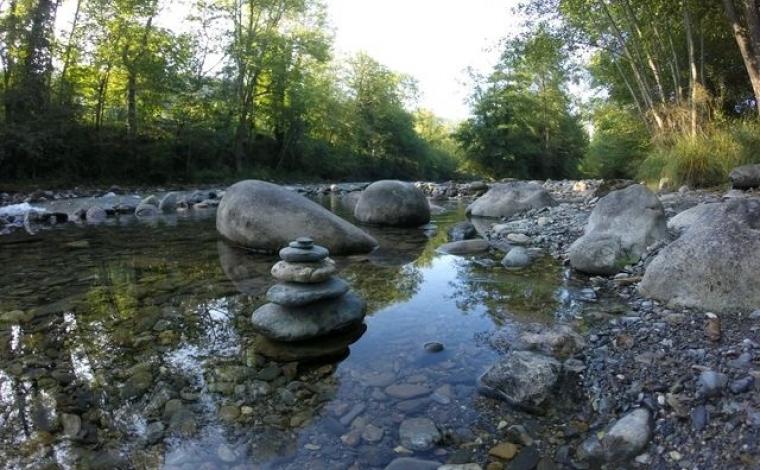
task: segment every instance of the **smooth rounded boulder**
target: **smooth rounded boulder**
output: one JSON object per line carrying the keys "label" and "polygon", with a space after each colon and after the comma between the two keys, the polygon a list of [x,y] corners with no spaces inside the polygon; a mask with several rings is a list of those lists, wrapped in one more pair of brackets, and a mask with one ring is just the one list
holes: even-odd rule
{"label": "smooth rounded boulder", "polygon": [[556,201],[551,196],[540,184],[516,181],[507,183],[495,184],[482,196],[472,203],[466,210],[467,214],[476,217],[483,217],[498,218],[509,217],[522,212],[556,205]]}
{"label": "smooth rounded boulder", "polygon": [[661,250],[648,266],[639,288],[641,293],[645,296],[659,300],[673,306],[694,308],[718,312],[754,311],[760,307],[760,225],[760,200],[755,199],[729,201],[718,205],[718,209],[713,209],[685,230],[679,238]]}
{"label": "smooth rounded boulder", "polygon": [[231,243],[254,250],[273,253],[286,246],[290,241],[303,236],[308,236],[327,248],[332,254],[354,254],[371,252],[377,245],[376,240],[362,230],[316,203],[296,193],[274,184],[256,180],[246,180],[235,184],[227,190],[218,208],[216,223],[218,232]]}
{"label": "smooth rounded boulder", "polygon": [[354,216],[360,222],[370,224],[403,227],[415,227],[426,224],[430,221],[430,208],[427,200],[423,192],[412,184],[394,180],[384,180],[373,183],[362,192],[354,209]]}
{"label": "smooth rounded boulder", "polygon": [[636,263],[651,245],[668,239],[668,234],[664,209],[657,196],[643,185],[635,184],[620,190],[611,192],[599,201],[590,216],[583,235],[570,246],[569,253],[570,264],[577,270],[591,274],[607,275],[617,273],[627,264]]}
{"label": "smooth rounded boulder", "polygon": [[729,177],[733,188],[738,189],[747,189],[760,187],[760,164],[752,164],[738,167],[735,168],[730,172]]}

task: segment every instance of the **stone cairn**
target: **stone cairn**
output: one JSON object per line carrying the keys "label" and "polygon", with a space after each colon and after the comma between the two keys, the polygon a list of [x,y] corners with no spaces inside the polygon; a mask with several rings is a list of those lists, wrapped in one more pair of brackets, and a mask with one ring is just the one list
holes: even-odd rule
{"label": "stone cairn", "polygon": [[258,309],[251,315],[251,321],[255,330],[269,340],[282,344],[295,351],[305,342],[337,336],[354,327],[361,325],[365,314],[366,304],[361,298],[349,290],[349,285],[343,280],[336,276],[336,266],[334,261],[330,259],[328,250],[321,246],[315,245],[313,240],[303,236],[278,252],[281,259],[271,270],[272,276],[279,281],[267,291],[266,297],[269,302]]}

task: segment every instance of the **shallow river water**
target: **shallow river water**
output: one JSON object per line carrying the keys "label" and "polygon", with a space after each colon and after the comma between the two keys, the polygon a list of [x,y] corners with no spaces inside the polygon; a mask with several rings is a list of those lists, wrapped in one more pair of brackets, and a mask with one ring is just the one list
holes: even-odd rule
{"label": "shallow river water", "polygon": [[[380,248],[369,256],[337,257],[340,274],[369,305],[365,329],[342,339],[349,348],[333,360],[309,363],[273,362],[260,355],[264,347],[250,328],[249,317],[273,281],[268,272],[276,258],[233,249],[217,239],[213,208],[144,222],[127,216],[108,224],[93,226],[68,224],[30,235],[20,231],[0,238],[0,460],[5,468],[381,468],[406,451],[400,447],[399,424],[408,417],[430,417],[444,433],[439,446],[413,455],[442,462],[455,461],[465,442],[472,441],[495,425],[492,401],[477,395],[477,377],[499,356],[490,339],[496,334],[509,336],[528,323],[551,323],[561,314],[571,314],[576,302],[559,263],[547,258],[525,271],[507,271],[488,255],[467,258],[436,254],[435,248],[446,241],[446,230],[464,217],[465,202],[451,202],[445,213],[434,216],[435,229],[396,230],[367,228],[380,242]],[[321,202],[345,216],[339,199],[327,197]],[[424,344],[433,341],[444,344],[443,352],[427,352]]]}

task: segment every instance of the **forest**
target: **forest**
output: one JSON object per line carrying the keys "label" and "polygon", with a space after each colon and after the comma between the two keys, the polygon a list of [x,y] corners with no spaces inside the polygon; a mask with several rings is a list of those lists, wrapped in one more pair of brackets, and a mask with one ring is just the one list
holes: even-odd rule
{"label": "forest", "polygon": [[[0,5],[0,181],[126,181],[152,183],[231,180],[246,177],[298,180],[342,180],[393,177],[405,179],[623,177],[701,186],[720,184],[733,166],[760,160],[760,10],[755,0],[525,0],[517,10],[526,19],[521,31],[507,33],[499,45],[500,59],[491,71],[471,73],[470,118],[451,123],[418,106],[419,89],[413,77],[389,68],[363,52],[344,59],[336,56],[326,5],[318,0],[193,0],[182,9],[181,28],[171,28],[159,20],[173,9],[170,0],[1,0]],[[65,5],[74,12],[62,28],[56,20]]]}

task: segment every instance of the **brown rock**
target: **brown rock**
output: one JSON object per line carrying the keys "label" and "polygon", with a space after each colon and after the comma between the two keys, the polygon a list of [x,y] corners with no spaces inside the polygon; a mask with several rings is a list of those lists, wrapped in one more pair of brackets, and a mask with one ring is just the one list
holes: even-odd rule
{"label": "brown rock", "polygon": [[509,461],[514,458],[518,451],[518,445],[508,442],[503,442],[494,447],[489,450],[489,455],[500,459]]}

